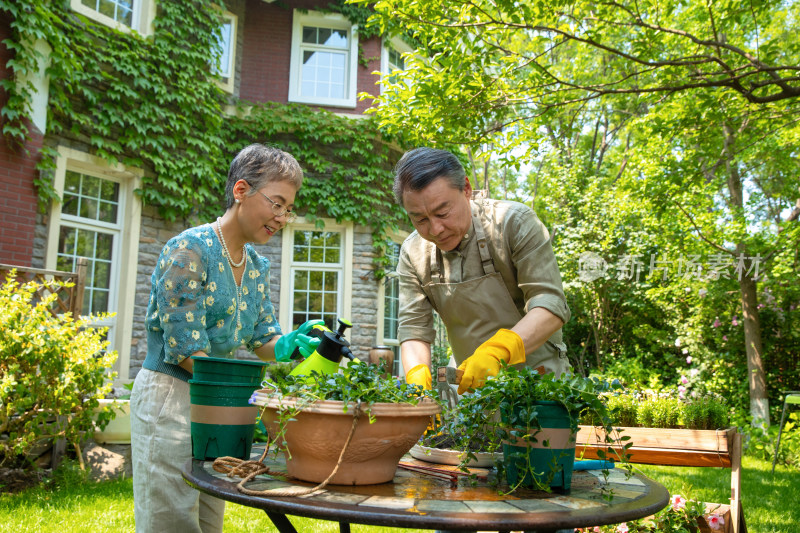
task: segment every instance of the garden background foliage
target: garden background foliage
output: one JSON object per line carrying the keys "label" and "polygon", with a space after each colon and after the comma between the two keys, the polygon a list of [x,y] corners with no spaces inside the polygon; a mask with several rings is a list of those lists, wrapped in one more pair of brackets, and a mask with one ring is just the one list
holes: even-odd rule
{"label": "garden background foliage", "polygon": [[[26,454],[40,441],[51,442],[62,437],[69,442],[81,442],[93,428],[96,417],[94,411],[99,405],[98,401],[111,391],[112,386],[107,369],[112,367],[118,354],[106,351],[109,342],[105,340],[106,328],[91,327],[92,321],[104,319],[101,315],[75,320],[69,313],[56,316],[50,311],[56,294],[36,299],[37,282],[18,283],[13,269],[0,288],[0,433],[7,437],[0,440],[0,464],[13,463],[17,456]],[[104,427],[111,415],[106,413],[98,418],[99,425]],[[51,282],[57,286],[64,282]]]}

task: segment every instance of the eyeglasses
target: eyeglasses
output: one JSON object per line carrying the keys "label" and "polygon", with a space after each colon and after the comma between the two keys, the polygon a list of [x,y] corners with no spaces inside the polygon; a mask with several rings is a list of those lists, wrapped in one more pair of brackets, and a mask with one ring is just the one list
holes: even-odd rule
{"label": "eyeglasses", "polygon": [[267,200],[271,203],[273,213],[277,217],[286,216],[288,222],[292,222],[296,220],[297,216],[295,212],[290,210],[281,204],[274,201],[262,192],[257,191]]}

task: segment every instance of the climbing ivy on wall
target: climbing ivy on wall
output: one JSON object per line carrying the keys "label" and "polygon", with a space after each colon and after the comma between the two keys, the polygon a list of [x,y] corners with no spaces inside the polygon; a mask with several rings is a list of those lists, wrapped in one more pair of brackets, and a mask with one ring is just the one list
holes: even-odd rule
{"label": "climbing ivy on wall", "polygon": [[[372,119],[351,120],[305,106],[239,102],[235,116],[222,112],[230,97],[219,88],[209,70],[209,55],[216,45],[215,31],[221,23],[220,12],[209,0],[160,0],[152,37],[118,31],[96,23],[70,10],[69,0],[0,0],[0,10],[10,14],[12,35],[4,44],[15,54],[8,66],[15,76],[0,82],[9,99],[2,111],[4,136],[9,143],[22,147],[29,133],[25,119],[30,116],[33,87],[23,81],[45,59],[29,44],[43,39],[50,47],[49,78],[48,137],[65,138],[88,147],[89,151],[112,163],[120,162],[145,170],[141,195],[144,202],[157,206],[163,218],[209,218],[223,208],[226,173],[231,158],[239,149],[253,142],[266,142],[293,153],[306,171],[306,181],[297,198],[300,211],[307,210],[312,219],[323,215],[372,227],[378,266],[383,262],[386,233],[404,219],[391,197],[391,166],[399,152],[392,152]],[[42,201],[55,197],[48,169],[54,165],[54,149],[45,147],[40,165],[41,173],[36,183]],[[341,12],[342,2],[332,2],[333,10]]]}

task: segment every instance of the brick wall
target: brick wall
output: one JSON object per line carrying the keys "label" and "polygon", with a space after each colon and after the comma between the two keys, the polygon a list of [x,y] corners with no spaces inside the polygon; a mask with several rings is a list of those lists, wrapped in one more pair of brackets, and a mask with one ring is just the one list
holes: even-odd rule
{"label": "brick wall", "polygon": [[[248,0],[246,7],[246,15],[241,27],[245,37],[241,59],[241,79],[238,93],[242,99],[257,102],[273,101],[283,103],[288,103],[293,15],[293,8],[314,9],[315,6],[326,3],[313,0],[287,2],[286,5],[277,3],[266,3],[261,0]],[[370,60],[367,67],[358,64],[357,77],[357,92],[368,92],[375,95],[379,94],[378,77],[371,72],[380,70],[381,41],[378,37],[361,43],[364,56]],[[330,111],[345,113],[363,113],[371,104],[367,101],[358,101],[356,109],[324,107]]]}
{"label": "brick wall", "polygon": [[[2,216],[0,227],[0,262],[22,266],[31,266],[37,211],[38,196],[32,182],[37,174],[35,167],[42,144],[42,135],[32,124],[28,123],[31,139],[22,147],[9,147],[5,139],[0,139],[0,212]],[[10,19],[7,13],[0,12],[0,79],[7,79],[11,74],[5,66],[12,57],[12,53],[1,42],[10,36]],[[7,98],[5,91],[0,90],[0,107],[6,106]]]}

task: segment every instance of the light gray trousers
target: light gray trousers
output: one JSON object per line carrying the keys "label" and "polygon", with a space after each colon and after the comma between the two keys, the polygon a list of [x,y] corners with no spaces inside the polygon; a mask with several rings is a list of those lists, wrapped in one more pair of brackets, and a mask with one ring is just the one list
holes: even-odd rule
{"label": "light gray trousers", "polygon": [[191,445],[189,384],[171,376],[143,368],[137,375],[131,397],[131,435],[136,533],[222,533],[225,502],[200,492],[187,485],[181,474],[181,469],[192,456]]}

